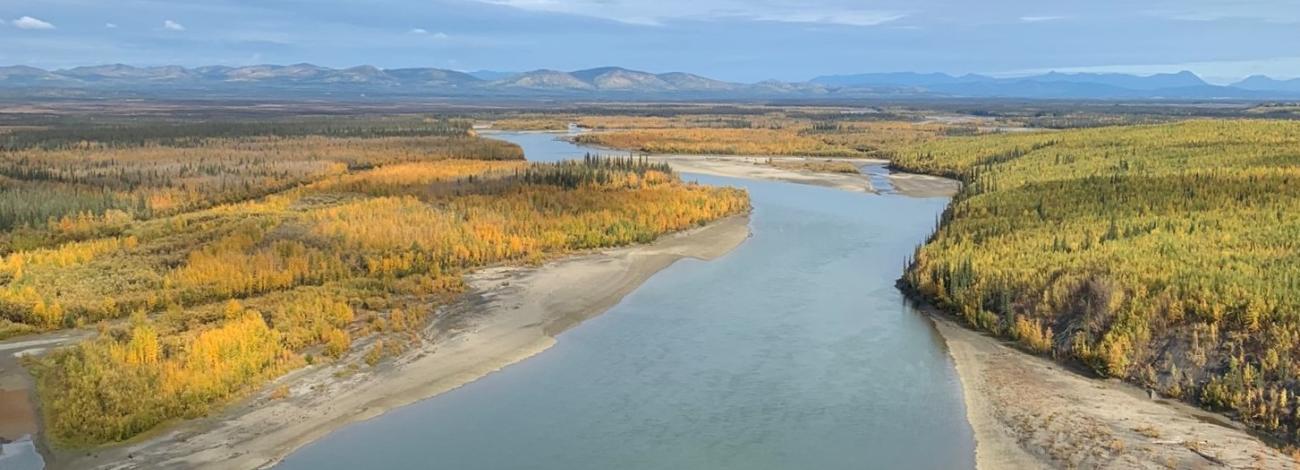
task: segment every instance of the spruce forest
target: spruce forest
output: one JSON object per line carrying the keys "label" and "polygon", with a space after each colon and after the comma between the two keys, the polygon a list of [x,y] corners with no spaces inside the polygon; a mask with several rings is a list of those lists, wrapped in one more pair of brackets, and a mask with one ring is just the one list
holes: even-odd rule
{"label": "spruce forest", "polygon": [[1292,121],[1236,120],[1196,120],[1169,124],[952,138],[902,149],[893,163],[903,169],[959,177],[965,186],[944,215],[930,241],[919,249],[904,277],[906,286],[978,328],[1013,339],[1028,350],[1085,366],[1099,374],[1131,381],[1166,395],[1230,413],[1246,423],[1293,442],[1300,438],[1300,315],[1300,134],[1300,125]]}

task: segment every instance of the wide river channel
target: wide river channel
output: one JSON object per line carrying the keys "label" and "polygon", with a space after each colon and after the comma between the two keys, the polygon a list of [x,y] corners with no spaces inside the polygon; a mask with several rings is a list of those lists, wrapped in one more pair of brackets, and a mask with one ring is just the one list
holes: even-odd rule
{"label": "wide river channel", "polygon": [[[913,309],[894,286],[908,254],[929,234],[947,199],[859,193],[788,183],[685,175],[684,179],[746,188],[752,197],[751,238],[727,256],[711,261],[683,260],[654,276],[610,310],[560,335],[553,349],[452,391],[344,428],[288,456],[277,469],[745,469],[957,469],[974,467],[974,444],[954,366],[930,320]],[[541,133],[493,133],[488,136],[520,144],[531,161],[551,161],[597,153]]]}

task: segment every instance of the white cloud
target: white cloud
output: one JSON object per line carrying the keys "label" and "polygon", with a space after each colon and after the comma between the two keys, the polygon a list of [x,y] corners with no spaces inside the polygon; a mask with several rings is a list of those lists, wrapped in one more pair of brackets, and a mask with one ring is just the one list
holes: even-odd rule
{"label": "white cloud", "polygon": [[754,17],[758,20],[797,23],[813,23],[834,24],[854,26],[874,26],[904,18],[907,15],[887,12],[857,11],[859,12],[838,12],[825,14],[817,13],[796,13],[777,15],[766,15]]}
{"label": "white cloud", "polygon": [[12,24],[19,29],[34,30],[50,30],[55,29],[54,25],[48,22],[28,16],[24,16],[16,20],[12,21]]}
{"label": "white cloud", "polygon": [[1023,22],[1027,22],[1032,23],[1039,22],[1056,21],[1066,19],[1066,17],[1060,16],[1023,16],[1018,19]]}
{"label": "white cloud", "polygon": [[115,29],[118,28],[118,25],[114,23],[108,22],[110,23],[105,23],[105,28],[111,29]]}
{"label": "white cloud", "polygon": [[1287,24],[1300,22],[1300,9],[1295,8],[1294,3],[1289,1],[1279,1],[1274,4],[1270,2],[1224,1],[1200,5],[1177,2],[1165,5],[1156,4],[1156,8],[1137,11],[1142,14],[1177,21],[1200,22],[1231,21],[1259,21],[1276,24]]}
{"label": "white cloud", "polygon": [[446,39],[450,37],[446,33],[440,32],[431,33],[427,30],[422,28],[414,28],[410,30],[409,29],[408,34],[427,36],[437,39]]}
{"label": "white cloud", "polygon": [[742,20],[791,23],[804,23],[858,26],[874,26],[904,18],[906,13],[884,9],[866,9],[850,4],[812,5],[795,2],[754,2],[750,0],[658,0],[651,2],[596,0],[477,0],[483,3],[506,6],[525,10],[572,14],[606,19],[634,25],[659,26],[668,20],[692,20],[697,21]]}
{"label": "white cloud", "polygon": [[167,30],[174,31],[183,31],[187,28],[181,24],[172,20],[168,19],[163,21],[163,28]]}

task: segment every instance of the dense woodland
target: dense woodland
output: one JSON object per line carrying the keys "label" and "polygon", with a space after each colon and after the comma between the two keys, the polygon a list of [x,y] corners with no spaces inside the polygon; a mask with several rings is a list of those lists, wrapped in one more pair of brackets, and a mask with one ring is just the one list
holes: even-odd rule
{"label": "dense woodland", "polygon": [[1279,121],[1196,120],[1173,124],[954,138],[928,143],[901,152],[894,165],[911,170],[961,178],[966,186],[944,215],[933,238],[919,250],[904,279],[909,287],[979,328],[1015,339],[1027,349],[1086,366],[1102,375],[1120,378],[1214,409],[1228,411],[1253,426],[1296,442],[1300,435],[1300,319],[1300,139],[1300,123]]}
{"label": "dense woodland", "polygon": [[300,122],[182,124],[59,128],[14,132],[0,138],[0,253],[113,234],[121,230],[124,221],[147,219],[263,196],[327,177],[392,163],[471,155],[486,159],[522,159],[519,148],[503,143],[472,138],[466,121],[429,120],[379,120],[366,129],[361,123],[320,121],[317,134],[306,132],[315,121]]}
{"label": "dense woodland", "polygon": [[439,304],[450,302],[462,289],[461,273],[490,264],[537,262],[572,251],[652,241],[655,237],[749,210],[745,192],[683,183],[665,167],[638,160],[594,157],[568,164],[527,164],[515,145],[476,137],[465,122],[414,118],[342,121],[306,119],[296,122],[114,126],[110,129],[23,129],[10,132],[0,153],[0,217],[7,232],[0,272],[0,337],[70,328],[97,329],[94,338],[28,362],[37,380],[46,433],[57,446],[85,446],[128,439],[172,419],[198,417],[292,369],[324,361],[359,361],[374,364],[416,342]]}

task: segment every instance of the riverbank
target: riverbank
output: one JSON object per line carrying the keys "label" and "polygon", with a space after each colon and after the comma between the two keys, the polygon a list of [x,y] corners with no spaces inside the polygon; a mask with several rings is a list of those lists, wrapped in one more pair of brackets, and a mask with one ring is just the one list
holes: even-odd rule
{"label": "riverbank", "polygon": [[[889,164],[885,160],[772,156],[668,155],[657,155],[649,157],[652,161],[669,163],[677,172],[807,184],[849,191],[879,193],[879,189],[874,186],[868,174],[857,174],[817,172],[772,166],[767,162],[847,162],[860,166]],[[928,175],[891,173],[886,176],[895,193],[915,197],[950,197],[956,194],[960,184],[953,180]]]}
{"label": "riverbank", "polygon": [[968,328],[932,307],[919,307],[930,315],[948,346],[962,384],[969,421],[975,434],[977,469],[1082,468],[1144,469],[1225,467],[1232,468],[1295,468],[1296,461],[1256,438],[1228,418],[1174,401],[1149,397],[1146,392],[1123,382],[1085,377],[1047,359],[1024,353],[997,339]]}
{"label": "riverbank", "polygon": [[[651,276],[682,258],[714,259],[737,247],[749,236],[748,216],[735,216],[686,232],[666,236],[651,244],[622,248],[561,259],[536,267],[494,267],[466,276],[469,292],[462,301],[440,309],[437,317],[421,336],[421,344],[390,362],[368,369],[331,364],[307,367],[282,378],[262,392],[218,415],[180,424],[159,435],[104,450],[55,455],[50,468],[257,468],[270,466],[294,450],[345,425],[448,391],[548,349],[555,341],[555,335],[610,308]],[[356,363],[355,356],[338,364]]]}

